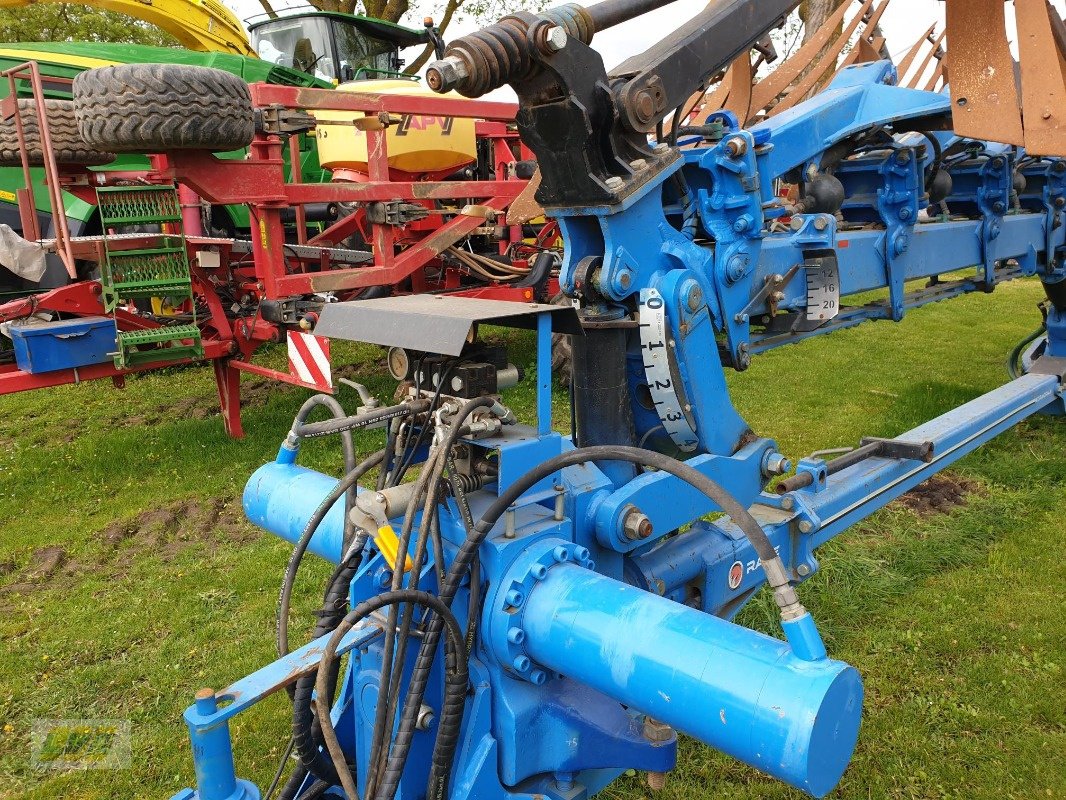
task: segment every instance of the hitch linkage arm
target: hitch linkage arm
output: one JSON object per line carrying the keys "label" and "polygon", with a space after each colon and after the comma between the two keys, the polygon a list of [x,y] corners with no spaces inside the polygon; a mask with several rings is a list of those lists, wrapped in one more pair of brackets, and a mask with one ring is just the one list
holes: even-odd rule
{"label": "hitch linkage arm", "polygon": [[679,157],[667,147],[651,148],[645,135],[742,52],[753,47],[799,3],[794,0],[725,0],[710,6],[662,41],[607,73],[600,55],[588,46],[595,32],[664,6],[672,0],[609,0],[589,8],[570,3],[537,16],[523,11],[450,44],[443,59],[432,63],[427,72],[427,84],[438,93],[453,90],[475,98],[509,83],[522,100],[517,122],[523,139],[537,156],[543,178],[536,198],[545,208],[610,206],[618,203]]}

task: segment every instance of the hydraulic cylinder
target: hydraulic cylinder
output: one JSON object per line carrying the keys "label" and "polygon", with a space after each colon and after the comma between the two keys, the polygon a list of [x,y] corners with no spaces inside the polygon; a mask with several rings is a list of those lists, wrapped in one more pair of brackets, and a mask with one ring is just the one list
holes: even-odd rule
{"label": "hydraulic cylinder", "polygon": [[535,585],[521,609],[526,653],[535,662],[584,684],[816,797],[823,797],[836,785],[850,760],[859,731],[863,690],[860,676],[852,666],[825,657],[807,661],[795,654],[787,643],[598,574],[568,562],[554,566]]}

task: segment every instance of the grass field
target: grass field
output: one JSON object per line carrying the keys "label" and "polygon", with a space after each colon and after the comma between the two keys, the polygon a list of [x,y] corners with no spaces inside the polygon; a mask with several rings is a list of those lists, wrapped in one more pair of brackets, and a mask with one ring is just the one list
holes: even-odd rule
{"label": "grass field", "polygon": [[[239,500],[244,481],[276,448],[305,392],[271,384],[252,384],[245,413],[246,440],[228,440],[216,415],[212,371],[198,368],[139,376],[123,391],[98,383],[0,398],[0,798],[163,798],[194,780],[181,712],[199,687],[221,687],[272,659],[274,602],[289,547],[243,522]],[[1038,416],[959,463],[931,490],[896,503],[819,551],[823,568],[800,592],[818,621],[833,655],[859,667],[868,694],[858,750],[834,798],[1066,798],[1066,429],[1062,420]],[[817,449],[855,444],[862,435],[894,436],[1004,382],[1003,359],[1012,344],[1035,325],[1039,284],[1023,282],[915,312],[900,326],[877,323],[760,356],[746,374],[730,376],[736,404],[757,432],[773,437],[794,458]],[[37,719],[115,718],[129,720],[133,736],[130,768],[76,772],[36,771],[30,765],[29,729]],[[689,740],[661,798],[795,798],[801,796]],[[233,724],[240,774],[266,785],[288,734],[287,700],[277,696]],[[392,394],[378,349],[353,347],[342,352],[382,399]],[[299,583],[298,603],[306,621],[327,567],[313,559]],[[311,442],[301,462],[335,473],[342,466],[336,443]],[[641,776],[632,776],[607,790],[612,800],[649,797]],[[742,621],[773,631],[768,603],[755,602]],[[530,387],[516,387],[507,399],[528,420]],[[519,360],[532,361],[530,342],[516,339]],[[556,423],[565,427],[566,398],[558,395]],[[362,453],[375,446],[372,433],[358,438]]]}

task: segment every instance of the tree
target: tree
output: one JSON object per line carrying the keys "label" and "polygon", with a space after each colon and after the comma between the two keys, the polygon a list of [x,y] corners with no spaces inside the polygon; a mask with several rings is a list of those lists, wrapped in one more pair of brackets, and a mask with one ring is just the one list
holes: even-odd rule
{"label": "tree", "polygon": [[817,32],[844,0],[805,0],[800,4],[799,15],[804,24],[804,42],[809,41]]}
{"label": "tree", "polygon": [[177,45],[176,39],[154,26],[121,14],[95,9],[89,6],[58,4],[32,4],[25,7],[0,11],[0,42],[46,42],[69,41],[110,42],[165,46]]}

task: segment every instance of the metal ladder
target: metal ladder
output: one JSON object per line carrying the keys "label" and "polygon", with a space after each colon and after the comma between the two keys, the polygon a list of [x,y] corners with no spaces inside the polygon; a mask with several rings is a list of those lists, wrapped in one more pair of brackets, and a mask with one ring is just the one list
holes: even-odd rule
{"label": "metal ladder", "polygon": [[[175,185],[126,187],[101,187],[96,190],[104,234],[105,261],[102,265],[101,283],[104,308],[109,314],[127,301],[147,298],[168,299],[176,303],[194,300],[184,233],[181,232],[181,209]],[[192,322],[130,331],[116,330],[118,348],[114,358],[116,367],[129,368],[143,363],[203,357],[203,349],[194,309]],[[107,234],[113,228],[128,228],[132,226],[168,226],[179,233],[162,233],[155,248],[121,249]]]}

